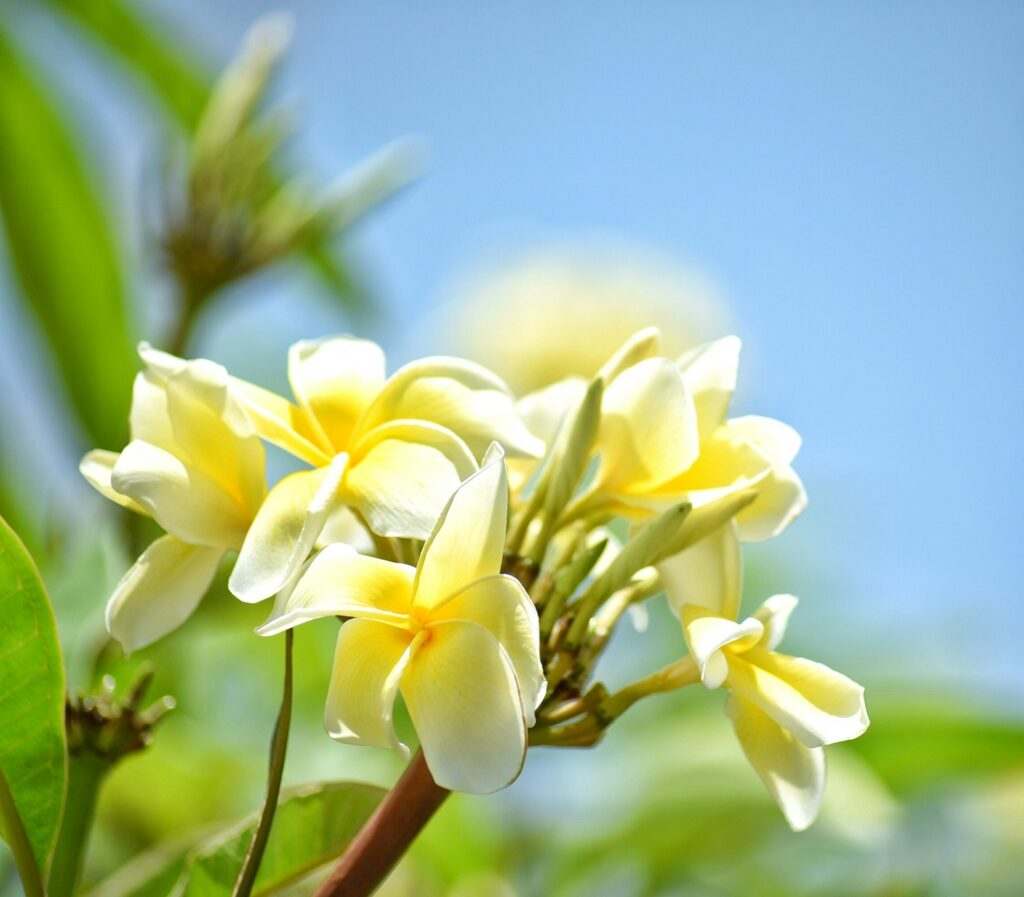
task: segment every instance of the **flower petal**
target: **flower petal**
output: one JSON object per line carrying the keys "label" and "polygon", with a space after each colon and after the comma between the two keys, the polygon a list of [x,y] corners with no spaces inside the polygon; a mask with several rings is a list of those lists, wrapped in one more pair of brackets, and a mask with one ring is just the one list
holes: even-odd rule
{"label": "flower petal", "polygon": [[502,454],[498,448],[480,470],[469,477],[455,489],[437,519],[420,555],[414,589],[414,605],[423,608],[432,608],[477,579],[499,573],[502,561],[507,520],[508,490]]}
{"label": "flower petal", "polygon": [[155,641],[179,626],[191,615],[210,586],[224,552],[219,548],[191,545],[167,534],[153,542],[120,581],[106,607],[106,625],[110,634],[122,644],[127,654]]}
{"label": "flower petal", "polygon": [[199,470],[189,467],[178,458],[164,450],[145,442],[134,440],[120,453],[112,471],[111,484],[114,490],[136,501],[168,532],[189,543],[236,549],[241,545],[251,518],[250,510],[239,503],[237,497],[226,492],[220,484]]}
{"label": "flower petal", "polygon": [[759,646],[773,651],[783,639],[791,615],[798,603],[798,599],[794,596],[786,594],[781,594],[769,597],[753,615],[756,619],[760,620],[764,627],[764,634]]}
{"label": "flower petal", "polygon": [[683,605],[692,604],[711,609],[723,617],[734,620],[738,616],[742,582],[742,571],[740,547],[733,524],[729,522],[685,550],[661,562],[657,566],[671,607],[678,616]]}
{"label": "flower petal", "polygon": [[745,641],[750,645],[758,643],[763,633],[763,627],[760,621],[752,618],[739,622],[720,616],[709,609],[693,605],[684,605],[681,615],[687,646],[700,671],[703,684],[709,689],[717,688],[724,682],[731,668],[732,651],[727,659],[721,650],[726,646]]}
{"label": "flower petal", "polygon": [[343,624],[339,632],[324,718],[324,727],[330,737],[340,742],[395,748],[404,751],[395,734],[392,721],[394,702],[401,679],[413,654],[413,635],[408,631],[370,620],[354,619]]}
{"label": "flower petal", "polygon": [[678,364],[695,404],[698,423],[702,436],[710,435],[725,421],[737,380],[741,341],[736,336],[729,336],[691,349],[680,358]]}
{"label": "flower petal", "polygon": [[297,342],[290,347],[288,367],[290,384],[300,405],[336,452],[348,450],[357,423],[385,384],[385,357],[382,349],[374,342],[349,336],[340,336],[318,340]]}
{"label": "flower petal", "polygon": [[190,361],[166,381],[166,408],[176,448],[173,453],[183,460],[189,468],[201,471],[210,479],[218,483],[225,493],[232,496],[250,520],[257,512],[266,494],[264,448],[249,419],[231,389],[228,374],[222,366],[204,360]]}
{"label": "flower petal", "polygon": [[732,721],[742,748],[749,761],[766,785],[793,830],[801,831],[809,827],[817,815],[825,787],[825,762],[823,748],[806,746],[755,705],[733,694],[727,702],[726,711]]}
{"label": "flower petal", "polygon": [[741,540],[745,542],[762,541],[776,536],[788,527],[806,508],[807,496],[801,481],[792,468],[787,465],[775,467],[757,486],[758,494],[754,501],[736,515],[736,523]]}
{"label": "flower petal", "polygon": [[314,558],[292,589],[279,594],[270,617],[256,632],[261,635],[273,635],[306,621],[327,616],[340,616],[370,619],[404,627],[410,610],[414,567],[360,555],[348,545],[336,544],[327,547]]}
{"label": "flower petal", "polygon": [[521,584],[511,576],[493,575],[478,580],[456,594],[434,609],[428,618],[429,624],[447,620],[464,620],[480,624],[497,639],[506,653],[514,669],[527,719],[527,725],[533,727],[535,720],[535,710],[543,699],[547,685],[540,659],[539,624],[536,608]]}
{"label": "flower petal", "polygon": [[656,358],[643,361],[623,371],[605,390],[602,403],[602,413],[598,439],[601,463],[594,488],[610,492],[644,493],[681,474],[697,459],[699,449],[696,417],[693,403],[679,371],[669,360]]}
{"label": "flower petal", "polygon": [[780,654],[757,646],[739,656],[730,655],[727,685],[738,695],[755,704],[809,747],[815,747],[858,737],[867,728],[868,720],[863,697],[863,688],[845,676],[820,663]]}
{"label": "flower petal", "polygon": [[148,511],[141,505],[130,497],[118,493],[111,484],[111,478],[114,467],[119,457],[119,453],[102,450],[94,450],[87,453],[80,462],[79,469],[85,479],[103,496],[123,507],[149,517]]}
{"label": "flower petal", "polygon": [[270,442],[315,467],[327,466],[332,456],[332,450],[322,433],[312,424],[306,412],[279,395],[243,380],[233,378],[232,383],[235,392],[260,436]]}
{"label": "flower petal", "polygon": [[793,428],[782,422],[772,418],[754,415],[736,417],[728,421],[728,427],[730,431],[758,446],[774,464],[788,465],[793,462],[801,446],[801,437]]}
{"label": "flower petal", "polygon": [[513,456],[539,457],[544,449],[542,442],[528,430],[517,412],[514,400],[504,382],[485,368],[463,359],[434,356],[411,363],[398,370],[387,382],[360,425],[360,434],[389,421],[403,419],[428,421],[449,429],[465,441],[476,458],[482,458],[491,442],[497,441]]}
{"label": "flower petal", "polygon": [[378,427],[358,442],[351,465],[342,485],[342,494],[345,502],[359,510],[372,530],[382,536],[425,539],[454,491],[463,479],[476,470],[476,463],[466,447],[454,434],[437,426],[419,422],[402,421]]}
{"label": "flower petal", "polygon": [[527,732],[524,711],[512,663],[494,636],[479,624],[458,620],[432,624],[429,639],[413,656],[402,678],[401,689],[417,732],[428,767],[438,786],[480,795],[503,789],[519,776],[525,757]]}
{"label": "flower petal", "polygon": [[294,473],[280,480],[270,492],[248,530],[229,581],[229,589],[241,600],[254,603],[269,597],[285,587],[297,573],[312,549],[335,503],[348,460],[346,454],[337,455],[328,467]]}
{"label": "flower petal", "polygon": [[132,440],[142,440],[172,453],[176,447],[167,409],[166,386],[167,378],[150,370],[143,370],[137,374],[133,382],[132,400],[129,421]]}

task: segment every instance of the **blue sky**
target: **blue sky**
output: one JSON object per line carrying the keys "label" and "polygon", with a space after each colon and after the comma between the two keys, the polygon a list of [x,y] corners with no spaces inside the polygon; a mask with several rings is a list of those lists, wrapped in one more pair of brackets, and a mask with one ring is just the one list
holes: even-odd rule
{"label": "blue sky", "polygon": [[[782,539],[753,553],[754,560],[785,559],[788,581],[771,584],[803,596],[804,633],[820,627],[843,634],[832,656],[848,653],[869,677],[876,667],[917,680],[933,674],[1011,692],[1024,707],[1024,676],[1016,631],[1024,623],[1020,457],[1024,255],[1024,6],[1012,3],[519,3],[308,2],[291,4],[298,29],[282,92],[299,97],[304,124],[298,154],[328,176],[398,135],[421,134],[431,146],[426,179],[377,217],[358,242],[377,287],[412,334],[446,284],[507,234],[522,242],[616,233],[703,269],[722,286],[746,348],[739,409],[782,417],[805,437],[799,467],[811,494],[811,510]],[[79,52],[63,62],[64,90],[99,102],[98,159],[126,210],[158,133],[137,102]],[[211,324],[210,351],[233,357],[243,310],[252,329],[272,327],[267,346],[347,326],[341,314],[270,279],[246,310],[234,302]],[[270,3],[156,3],[201,55],[217,62],[231,55],[245,26]],[[64,35],[36,22],[38,46],[68,49]]]}

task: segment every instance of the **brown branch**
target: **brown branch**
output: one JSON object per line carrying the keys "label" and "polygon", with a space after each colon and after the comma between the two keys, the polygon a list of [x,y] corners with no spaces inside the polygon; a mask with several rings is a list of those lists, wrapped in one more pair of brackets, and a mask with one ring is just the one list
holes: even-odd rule
{"label": "brown branch", "polygon": [[434,783],[421,751],[415,757],[399,781],[388,794],[346,850],[328,877],[315,893],[314,897],[369,897],[384,880],[450,792]]}

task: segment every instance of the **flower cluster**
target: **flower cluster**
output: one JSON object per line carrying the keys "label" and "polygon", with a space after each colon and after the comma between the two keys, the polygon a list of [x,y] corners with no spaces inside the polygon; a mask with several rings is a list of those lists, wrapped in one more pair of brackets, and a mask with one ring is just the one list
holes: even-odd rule
{"label": "flower cluster", "polygon": [[[315,618],[341,619],[324,725],[335,740],[403,749],[392,727],[393,704],[401,693],[433,778],[442,787],[476,793],[498,791],[519,776],[529,744],[577,746],[596,744],[610,724],[641,697],[691,684],[728,689],[727,711],[744,751],[795,829],[814,820],[824,785],[823,745],[856,737],[868,726],[861,687],[825,666],[775,651],[797,599],[777,595],[740,621],[741,543],[768,539],[785,529],[807,502],[792,465],[800,443],[794,430],[765,417],[728,417],[741,346],[732,336],[697,348],[676,360],[659,356],[659,335],[654,329],[635,334],[590,380],[568,379],[516,400],[498,377],[478,365],[456,358],[427,358],[386,375],[383,352],[370,341],[345,336],[294,345],[288,359],[293,401],[238,379],[211,361],[185,361],[143,345],[131,416],[131,441],[120,454],[94,450],[82,462],[82,473],[105,496],[156,521],[167,533],[148,548],[120,582],[106,609],[109,632],[131,651],[179,626],[198,605],[227,553],[237,553],[228,588],[243,602],[275,601],[258,634],[268,637]],[[592,676],[612,632],[627,612],[642,617],[645,602],[663,592],[680,622],[687,656],[612,695]],[[307,466],[267,488],[263,442],[279,446]]]}

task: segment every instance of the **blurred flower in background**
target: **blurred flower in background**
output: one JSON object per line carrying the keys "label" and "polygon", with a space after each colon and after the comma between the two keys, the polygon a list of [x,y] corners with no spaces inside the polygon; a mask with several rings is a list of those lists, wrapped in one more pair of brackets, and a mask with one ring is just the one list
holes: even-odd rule
{"label": "blurred flower in background", "polygon": [[519,253],[491,253],[501,259],[476,265],[475,270],[461,276],[438,313],[433,330],[454,352],[485,360],[521,395],[571,375],[591,376],[622,343],[625,336],[652,325],[662,329],[665,355],[676,357],[686,349],[729,331],[730,319],[724,297],[708,276],[626,238],[595,237],[556,241]]}

